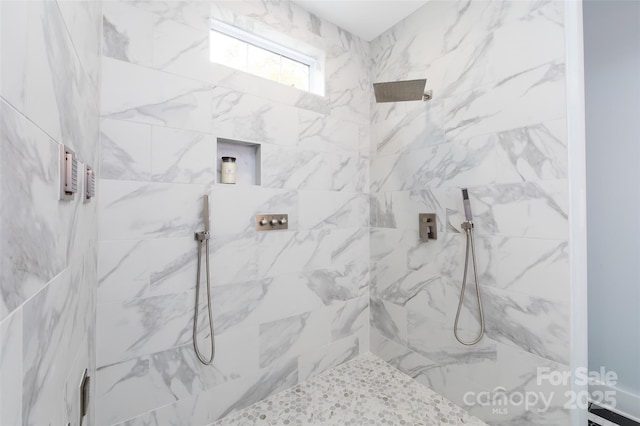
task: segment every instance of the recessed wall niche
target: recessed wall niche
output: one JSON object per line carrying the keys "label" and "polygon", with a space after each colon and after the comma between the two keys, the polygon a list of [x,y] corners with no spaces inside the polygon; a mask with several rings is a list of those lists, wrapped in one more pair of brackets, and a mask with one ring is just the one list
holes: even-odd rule
{"label": "recessed wall niche", "polygon": [[[237,170],[236,181],[236,185],[261,185],[261,145],[257,143],[221,138],[217,138],[217,148],[216,163],[217,173],[216,182],[221,183],[220,175],[221,169],[222,157],[235,157]],[[234,185],[232,184],[223,184],[226,185]]]}

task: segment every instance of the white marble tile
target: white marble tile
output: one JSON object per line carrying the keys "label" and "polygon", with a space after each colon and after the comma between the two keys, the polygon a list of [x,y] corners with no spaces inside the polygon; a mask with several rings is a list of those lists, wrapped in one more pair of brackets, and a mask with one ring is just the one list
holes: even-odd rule
{"label": "white marble tile", "polygon": [[209,28],[195,28],[181,23],[172,19],[163,19],[156,21],[153,30],[153,68],[204,81],[212,81],[213,74],[209,57]]}
{"label": "white marble tile", "polygon": [[369,266],[367,260],[353,263],[338,267],[332,267],[303,272],[302,275],[308,279],[307,286],[327,305],[350,300],[367,293],[369,270]]}
{"label": "white marble tile", "polygon": [[371,145],[373,154],[386,155],[420,149],[430,145],[444,143],[444,126],[443,105],[441,100],[433,100],[429,102],[420,101],[399,103],[377,104],[373,107],[371,129]]}
{"label": "white marble tile", "polygon": [[151,177],[152,131],[149,125],[117,120],[103,119],[101,123],[100,154],[100,177],[108,179],[149,181]]}
{"label": "white marble tile", "polygon": [[224,88],[216,85],[212,93],[212,131],[220,137],[251,142],[263,142],[288,146],[296,145],[298,140],[298,110],[287,105],[275,103],[267,99]]}
{"label": "white marble tile", "polygon": [[259,259],[258,275],[262,277],[279,275],[286,273],[313,270],[331,265],[331,246],[329,230],[298,231],[289,231],[267,232],[261,234],[258,241],[259,253]]}
{"label": "white marble tile", "polygon": [[93,319],[92,285],[86,285],[91,272],[84,269],[84,265],[78,264],[66,269],[53,280],[23,307],[23,389],[22,410],[23,422],[27,424],[39,424],[51,422],[62,423],[67,421],[66,403],[63,391],[68,373],[67,367],[79,352],[88,350],[88,345],[82,343]]}
{"label": "white marble tile", "polygon": [[554,300],[569,301],[570,289],[566,284],[569,280],[569,257],[567,241],[517,238],[500,238],[495,243],[495,281],[492,285],[512,291]]}
{"label": "white marble tile", "polygon": [[68,226],[68,215],[73,207],[73,202],[62,205],[58,200],[59,190],[58,173],[59,145],[3,101],[0,105],[3,131],[0,148],[1,167],[0,192],[2,199],[0,210],[2,220],[1,265],[2,263],[0,286],[2,293],[2,302],[0,306],[0,319],[4,317],[41,289],[50,280],[62,271],[67,262]]}
{"label": "white marble tile", "polygon": [[[257,329],[247,329],[231,333],[226,333],[216,337],[216,354],[212,366],[204,366],[197,360],[192,344],[186,345],[119,363],[102,367],[98,371],[98,424],[113,424],[155,408],[198,395],[224,383],[235,380],[257,370],[257,348],[258,340]],[[141,400],[137,395],[146,395]]]}
{"label": "white marble tile", "polygon": [[324,191],[298,191],[300,210],[299,225],[300,229],[324,229],[343,228],[366,227],[368,218],[368,197],[364,194],[346,192]]}
{"label": "white marble tile", "polygon": [[566,114],[564,98],[564,62],[554,61],[528,70],[494,84],[481,87],[445,99],[444,104],[446,138],[454,138],[469,137],[487,133],[495,132],[561,118]]}
{"label": "white marble tile", "polygon": [[2,52],[2,62],[0,66],[0,92],[4,100],[19,110],[24,110],[25,98],[25,81],[28,56],[28,24],[29,20],[28,3],[13,1],[0,2],[1,25],[0,34],[0,40]]}
{"label": "white marble tile", "polygon": [[244,282],[258,279],[259,254],[258,239],[254,232],[243,233],[244,234],[216,236],[210,240],[211,262],[211,275],[212,279],[211,284],[215,286],[228,284],[238,282]]}
{"label": "white marble tile", "polygon": [[23,379],[23,319],[22,310],[19,309],[0,323],[0,369],[1,373],[0,378],[0,421],[3,425],[18,425],[23,424],[22,417]]}
{"label": "white marble tile", "polygon": [[84,70],[89,76],[95,86],[99,88],[99,74],[101,55],[101,27],[103,6],[102,2],[96,1],[75,2],[71,1],[60,1],[58,4],[75,49]]}
{"label": "white marble tile", "polygon": [[193,185],[104,180],[100,182],[101,196],[99,200],[99,207],[101,218],[99,229],[99,235],[102,240],[112,240],[183,237],[191,237],[200,225],[202,212],[202,196],[207,193],[203,185]]}
{"label": "white marble tile", "polygon": [[313,376],[324,372],[354,358],[360,354],[360,343],[358,337],[349,337],[344,339],[331,343],[321,348],[315,348],[302,354],[299,359],[299,381],[307,380]]}
{"label": "white marble tile", "polygon": [[151,131],[151,172],[152,180],[162,182],[214,184],[215,179],[215,139],[212,135],[187,131],[154,126]]}
{"label": "white marble tile", "polygon": [[570,350],[566,343],[569,341],[570,326],[569,315],[569,306],[568,302],[553,301],[534,296],[530,296],[501,290],[490,287],[482,287],[487,336],[497,341],[521,348],[526,351],[560,363],[567,364],[570,357]]}
{"label": "white marble tile", "polygon": [[333,152],[337,149],[342,149],[354,151],[359,149],[359,127],[357,123],[346,121],[331,115],[322,114],[310,111],[300,110],[300,129],[299,146],[308,149]]}
{"label": "white marble tile", "polygon": [[103,64],[101,111],[104,117],[203,132],[211,132],[211,87],[205,83],[154,70],[126,62],[104,57]]}
{"label": "white marble tile", "polygon": [[371,298],[370,301],[371,319],[370,317],[371,328],[377,330],[387,338],[401,344],[407,345],[407,309],[396,304],[379,299]]}
{"label": "white marble tile", "polygon": [[342,159],[339,155],[322,152],[288,148],[264,144],[261,150],[262,168],[262,182],[263,187],[278,188],[324,190],[332,190],[334,176],[340,169]]}
{"label": "white marble tile", "polygon": [[360,344],[362,349],[363,333],[366,337],[367,343],[365,347],[368,351],[369,319],[369,296],[366,294],[355,299],[349,300],[337,306],[332,323],[332,340],[336,341],[342,339],[355,335],[360,336]]}
{"label": "white marble tile", "polygon": [[153,30],[154,16],[150,13],[134,6],[131,2],[121,1],[109,1],[103,3],[103,56],[146,66],[153,66]]}
{"label": "white marble tile", "polygon": [[121,241],[100,241],[98,247],[99,252],[98,263],[98,283],[97,296],[100,303],[134,299],[142,296],[149,290],[150,274],[150,264],[148,241],[140,240],[123,240]]}
{"label": "white marble tile", "polygon": [[[97,155],[93,146],[98,136],[98,87],[84,68],[74,45],[60,9],[56,2],[29,2],[26,21],[31,23],[24,28],[28,42],[24,72],[24,114],[51,137],[72,147],[82,159],[94,165]],[[90,35],[86,34],[86,39],[90,40]],[[11,19],[10,13],[6,18]]]}
{"label": "white marble tile", "polygon": [[[568,184],[566,180],[554,180],[550,181],[533,182],[514,184],[506,184],[484,187],[470,188],[469,192],[474,218],[475,229],[477,234],[554,239],[566,239],[568,230]],[[452,203],[449,208],[447,220],[449,226],[459,230],[460,224],[464,221],[461,198],[457,201],[451,197]]]}
{"label": "white marble tile", "polygon": [[239,234],[247,232],[255,232],[256,224],[256,215],[260,214],[281,213],[289,215],[289,230],[296,230],[298,226],[298,193],[292,190],[282,189],[273,189],[254,186],[216,185],[211,189],[210,200],[211,231],[212,237],[234,234]]}
{"label": "white marble tile", "polygon": [[331,341],[330,311],[324,308],[318,310],[266,323],[260,325],[260,335],[259,339],[260,353],[260,367],[264,369],[278,360],[294,357],[326,345]]}
{"label": "white marble tile", "polygon": [[[193,291],[187,291],[182,293],[157,296],[130,300],[131,301],[99,304],[97,312],[97,363],[99,367],[134,358],[141,355],[153,353],[188,343],[191,339],[195,295]],[[117,322],[112,320],[118,318]]]}
{"label": "white marble tile", "polygon": [[498,133],[497,153],[496,164],[498,182],[536,181],[541,180],[565,179],[568,175],[566,120],[562,119]]}

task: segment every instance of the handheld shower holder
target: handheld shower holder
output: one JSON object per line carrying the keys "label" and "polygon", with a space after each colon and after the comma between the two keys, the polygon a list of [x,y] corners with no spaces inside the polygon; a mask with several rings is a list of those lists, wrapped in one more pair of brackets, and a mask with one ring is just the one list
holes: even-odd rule
{"label": "handheld shower holder", "polygon": [[209,231],[202,231],[200,232],[196,232],[194,235],[195,240],[202,242],[210,239],[210,235]]}
{"label": "handheld shower holder", "polygon": [[466,231],[474,228],[474,225],[472,221],[466,221],[461,224],[462,229]]}

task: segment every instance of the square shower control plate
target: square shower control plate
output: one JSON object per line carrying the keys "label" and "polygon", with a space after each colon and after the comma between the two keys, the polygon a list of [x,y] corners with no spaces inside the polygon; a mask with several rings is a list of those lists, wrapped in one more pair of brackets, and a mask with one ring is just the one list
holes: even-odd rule
{"label": "square shower control plate", "polygon": [[419,232],[420,240],[424,242],[437,239],[437,232],[436,213],[420,213],[419,216]]}
{"label": "square shower control plate", "polygon": [[288,229],[288,214],[266,214],[262,215],[256,215],[256,227],[257,231],[283,230]]}

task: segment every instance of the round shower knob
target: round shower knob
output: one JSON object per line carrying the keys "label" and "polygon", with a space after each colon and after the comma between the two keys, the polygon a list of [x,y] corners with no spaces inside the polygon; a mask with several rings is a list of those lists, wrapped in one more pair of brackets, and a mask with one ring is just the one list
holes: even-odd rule
{"label": "round shower knob", "polygon": [[285,225],[287,223],[287,219],[283,217],[283,218],[280,219],[279,222],[281,225]]}
{"label": "round shower knob", "polygon": [[274,226],[278,225],[279,223],[279,221],[278,220],[274,218],[274,219],[271,220],[271,225]]}
{"label": "round shower knob", "polygon": [[262,218],[259,223],[261,226],[265,226],[269,223],[266,218]]}

